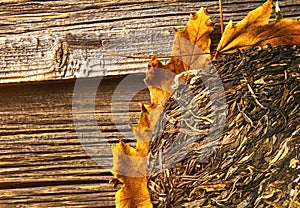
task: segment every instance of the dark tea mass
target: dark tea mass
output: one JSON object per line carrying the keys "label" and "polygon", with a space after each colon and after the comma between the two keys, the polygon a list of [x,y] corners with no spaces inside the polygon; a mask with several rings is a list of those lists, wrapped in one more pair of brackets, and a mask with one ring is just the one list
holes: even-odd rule
{"label": "dark tea mass", "polygon": [[[246,51],[235,53],[213,62],[222,81],[225,92],[224,97],[227,104],[227,111],[224,106],[215,103],[216,97],[220,96],[213,86],[209,88],[204,83],[215,83],[215,77],[197,75],[189,79],[185,85],[180,85],[169,99],[152,135],[150,146],[148,168],[154,173],[150,178],[148,185],[154,207],[200,207],[204,206],[215,207],[295,207],[299,202],[298,186],[300,170],[299,166],[300,144],[300,46],[268,46],[263,48],[255,47]],[[224,111],[228,112],[224,126],[213,125],[213,121]],[[215,133],[219,128],[224,128],[221,133]]]}

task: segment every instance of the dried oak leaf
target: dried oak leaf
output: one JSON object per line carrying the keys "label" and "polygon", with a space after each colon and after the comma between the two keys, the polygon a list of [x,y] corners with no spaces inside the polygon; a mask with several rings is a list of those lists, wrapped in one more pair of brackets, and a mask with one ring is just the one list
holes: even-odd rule
{"label": "dried oak leaf", "polygon": [[211,43],[210,34],[213,30],[215,22],[211,21],[210,16],[206,8],[202,8],[194,14],[191,14],[189,21],[183,31],[176,29],[175,38],[173,46],[172,53],[173,59],[172,57],[165,67],[176,74],[180,74],[182,72],[197,68],[199,69],[202,65],[206,65],[208,61],[210,50]]}
{"label": "dried oak leaf", "polygon": [[229,54],[234,52],[238,49],[246,49],[255,46],[263,46],[267,44],[276,45],[291,44],[296,45],[300,44],[300,22],[296,20],[287,19],[283,19],[270,23],[269,24],[270,15],[271,17],[273,3],[272,0],[269,0],[263,4],[263,5],[252,11],[241,21],[234,26],[231,20],[228,25],[227,25],[217,48],[217,54]]}
{"label": "dried oak leaf", "polygon": [[164,104],[173,92],[174,78],[177,75],[183,72],[205,66],[209,61],[211,40],[209,35],[213,30],[214,22],[211,21],[210,16],[206,8],[202,8],[194,14],[191,14],[189,21],[183,30],[175,29],[175,37],[172,52],[172,57],[166,65],[163,65],[155,56],[148,64],[149,68],[147,72],[145,82],[150,91],[151,98],[153,103]]}
{"label": "dried oak leaf", "polygon": [[160,107],[162,108],[167,100],[169,98],[173,91],[172,85],[173,85],[175,74],[172,72],[167,68],[159,61],[158,61],[156,57],[154,57],[152,61],[148,64],[148,70],[146,73],[145,83],[149,89],[151,101],[152,108],[156,107]]}
{"label": "dried oak leaf", "polygon": [[120,190],[116,194],[116,203],[117,207],[122,208],[143,207],[147,208],[152,206],[149,193],[147,187],[146,166],[147,162],[148,148],[151,134],[167,100],[173,92],[174,78],[177,74],[191,69],[191,66],[195,66],[207,61],[208,56],[202,52],[209,52],[210,44],[209,34],[212,32],[214,24],[211,21],[206,9],[201,8],[196,14],[192,15],[183,32],[178,30],[176,32],[172,54],[174,57],[164,66],[155,56],[149,64],[149,69],[146,75],[145,82],[150,92],[151,100],[151,105],[142,105],[142,110],[140,119],[137,125],[133,127],[134,134],[137,140],[136,149],[126,144],[122,141],[112,147],[114,165],[111,172],[124,184]]}
{"label": "dried oak leaf", "polygon": [[132,128],[135,136],[137,140],[136,149],[130,146],[122,141],[112,147],[114,165],[112,169],[112,173],[124,184],[121,189],[117,191],[116,196],[116,203],[117,207],[122,208],[143,207],[147,208],[151,208],[152,206],[149,193],[147,188],[146,167],[149,140],[151,135],[150,129],[153,128],[151,124],[153,117],[149,112],[143,104],[142,109],[141,117],[138,124]]}

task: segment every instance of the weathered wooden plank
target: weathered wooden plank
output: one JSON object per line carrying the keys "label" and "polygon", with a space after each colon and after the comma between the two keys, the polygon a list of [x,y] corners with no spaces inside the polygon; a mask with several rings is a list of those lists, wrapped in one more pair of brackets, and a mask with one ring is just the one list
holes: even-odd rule
{"label": "weathered wooden plank", "polygon": [[[68,79],[76,77],[90,77],[145,72],[147,65],[148,59],[127,59],[110,55],[103,52],[104,48],[121,54],[128,55],[162,54],[166,55],[170,54],[173,37],[173,27],[183,26],[187,21],[190,13],[203,6],[208,8],[214,21],[218,22],[218,1],[203,1],[199,2],[191,1],[138,1],[105,1],[97,2],[88,0],[84,1],[20,1],[2,1],[0,8],[1,13],[0,20],[0,83],[58,79]],[[237,21],[241,19],[251,10],[262,4],[265,0],[249,0],[245,1],[233,0],[223,0],[224,19],[226,23],[231,19]],[[289,0],[280,2],[285,17],[300,18],[299,1]],[[216,39],[220,37],[219,27],[217,23],[216,30],[212,35],[214,47],[216,44]]]}
{"label": "weathered wooden plank", "polygon": [[48,183],[47,186],[43,186],[27,188],[9,189],[3,190],[3,194],[0,198],[0,205],[4,205],[6,207],[72,207],[114,207],[114,192],[117,190],[110,185],[104,184],[84,184],[66,185],[54,186]]}
{"label": "weathered wooden plank", "polygon": [[[75,130],[72,107],[73,91],[76,80],[62,81],[21,84],[6,84],[0,85],[0,201],[0,207],[114,207],[114,196],[116,189],[108,182],[113,176],[107,169],[101,168],[101,164],[96,163],[85,150],[81,142],[80,137]],[[124,122],[136,123],[139,116],[140,107],[138,102],[147,103],[149,99],[149,92],[145,88],[143,81],[144,75],[133,75],[135,82],[127,83],[131,85],[121,89],[115,87],[124,81],[124,77],[106,78],[101,80],[95,101],[97,120],[96,124],[88,120],[84,121],[84,116],[94,113],[89,111],[82,111],[82,126],[88,133],[94,125],[102,131],[104,137],[101,146],[97,146],[100,151],[100,157],[111,158],[110,150],[112,143],[116,143],[121,138],[127,137],[126,141],[130,143],[134,141],[130,126]],[[129,115],[125,110],[111,111],[112,102],[118,105],[124,105],[129,103]],[[83,88],[87,95],[91,90],[93,79],[87,79]],[[98,135],[92,132],[89,136],[89,145],[95,145]],[[113,116],[118,118],[117,122],[113,121]],[[113,99],[114,94],[119,99]],[[145,89],[140,91],[137,89]]]}

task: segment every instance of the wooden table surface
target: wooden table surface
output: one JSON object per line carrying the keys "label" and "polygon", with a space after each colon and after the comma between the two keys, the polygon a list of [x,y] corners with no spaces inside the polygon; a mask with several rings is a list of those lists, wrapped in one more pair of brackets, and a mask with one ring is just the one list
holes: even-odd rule
{"label": "wooden table surface", "polygon": [[[113,177],[108,170],[101,168],[101,164],[94,162],[83,148],[74,127],[72,111],[72,99],[75,80],[56,81],[37,83],[0,85],[0,143],[0,207],[48,207],[114,207],[114,194],[117,189],[107,182]],[[111,149],[111,144],[116,143],[120,137],[130,143],[134,141],[129,124],[137,122],[140,110],[139,102],[148,103],[149,97],[147,90],[136,91],[145,87],[143,81],[144,75],[131,75],[136,81],[122,91],[116,87],[124,77],[107,78],[102,80],[97,92],[96,103],[96,112],[99,129],[105,137],[103,144],[99,147],[99,151]],[[111,102],[113,94],[119,98],[114,100],[114,105],[125,104],[131,99],[129,111],[130,118],[126,117],[126,112],[117,112],[111,115]],[[93,83],[96,79],[87,79],[84,89],[87,95],[92,87],[89,83]],[[87,133],[95,126],[87,119],[84,123]],[[113,121],[112,116],[118,117],[117,122]],[[138,93],[132,98],[127,95]],[[90,140],[94,139],[92,134]],[[85,112],[89,114],[94,112]]]}

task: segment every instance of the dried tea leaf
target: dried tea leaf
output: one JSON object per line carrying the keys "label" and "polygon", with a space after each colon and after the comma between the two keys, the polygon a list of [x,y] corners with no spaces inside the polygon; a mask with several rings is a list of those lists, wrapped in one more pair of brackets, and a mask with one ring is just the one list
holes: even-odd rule
{"label": "dried tea leaf", "polygon": [[272,2],[273,1],[269,0],[261,6],[256,9],[252,11],[241,21],[234,26],[231,20],[226,27],[222,37],[217,48],[217,54],[229,54],[234,52],[238,49],[247,49],[254,46],[263,46],[267,44],[276,45],[290,44],[294,45],[300,44],[300,22],[296,20],[287,19],[283,19],[273,22],[269,24],[269,20],[271,15],[272,9]]}
{"label": "dried tea leaf", "polygon": [[[207,160],[198,160],[209,154],[209,149],[201,153],[201,148],[205,148],[203,142],[209,135],[199,135],[197,131],[209,131],[212,126],[205,126],[199,118],[212,113],[202,114],[211,107],[208,98],[196,100],[192,97],[185,96],[192,87],[195,94],[200,95],[208,91],[202,83],[203,77],[198,75],[192,78],[186,87],[177,88],[166,105],[162,116],[152,135],[149,154],[155,161],[149,165],[162,164],[173,156],[184,155],[183,159],[175,165],[152,175],[148,183],[153,205],[157,207],[163,207],[167,204],[171,206],[184,207],[245,207],[299,207],[299,197],[298,193],[300,181],[299,174],[299,145],[300,127],[299,122],[300,104],[297,100],[299,96],[299,77],[300,46],[291,46],[286,45],[273,47],[269,46],[263,48],[255,47],[245,51],[232,54],[214,62],[222,80],[228,101],[228,111],[224,132],[218,136],[220,144]],[[174,151],[174,145],[178,146],[187,138],[191,138],[191,135],[197,135],[199,139],[196,144],[192,143],[191,149],[186,156],[186,152]],[[196,130],[177,133],[178,128],[185,128],[183,116],[177,116],[184,112],[190,126],[197,126]],[[214,77],[207,77],[210,84],[215,82]],[[170,150],[173,154],[169,157],[164,157]],[[185,109],[192,109],[197,105],[196,111],[188,111]],[[183,102],[188,104],[182,106]]]}

